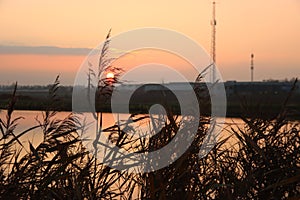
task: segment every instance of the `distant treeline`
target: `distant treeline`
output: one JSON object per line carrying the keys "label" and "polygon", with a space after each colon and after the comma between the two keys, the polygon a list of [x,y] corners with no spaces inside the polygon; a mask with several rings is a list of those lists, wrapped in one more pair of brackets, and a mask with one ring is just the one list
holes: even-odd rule
{"label": "distant treeline", "polygon": [[[18,90],[46,90],[48,91],[50,89],[52,85],[50,84],[48,85],[18,85]],[[13,90],[15,86],[15,84],[10,84],[12,85],[0,85],[0,90]],[[72,86],[60,86],[61,88],[59,89],[63,89],[70,90],[74,87]]]}
{"label": "distant treeline", "polygon": [[[271,117],[276,116],[281,110],[283,106],[289,109],[289,116],[300,118],[300,85],[296,82],[243,82],[229,81],[224,83],[227,97],[227,117],[238,117],[242,115],[252,116],[256,116],[263,112],[262,117]],[[176,97],[172,91],[167,88],[175,88],[177,94],[188,97],[191,94],[185,89],[188,85],[194,88],[199,99],[199,106],[202,115],[210,115],[210,98],[208,90],[212,85],[201,83],[168,83],[163,85],[157,84],[153,84],[137,85],[129,84],[122,87],[129,91],[134,91],[130,101],[130,112],[135,113],[148,113],[149,108],[154,104],[161,104],[168,107],[176,114],[180,114],[180,106]],[[25,110],[44,110],[47,106],[48,91],[51,86],[18,86],[17,94],[18,100],[16,104],[16,109]],[[56,94],[60,101],[60,105],[58,109],[64,111],[72,111],[72,94],[73,88],[70,86],[61,86],[58,90]],[[108,97],[104,94],[100,94],[95,95],[96,101],[96,111],[111,112],[110,100],[110,96]],[[5,109],[8,101],[11,95],[12,86],[0,86],[0,109]],[[82,87],[83,98],[87,93],[88,88]],[[264,113],[269,113],[268,116]]]}

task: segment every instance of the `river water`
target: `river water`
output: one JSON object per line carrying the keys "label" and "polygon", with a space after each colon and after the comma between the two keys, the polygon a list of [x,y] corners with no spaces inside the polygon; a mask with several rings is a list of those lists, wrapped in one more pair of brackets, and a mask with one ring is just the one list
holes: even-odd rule
{"label": "river water", "polygon": [[[42,120],[43,116],[41,111],[32,111],[18,110],[13,112],[13,118],[20,117],[24,117],[19,120],[14,133],[17,135],[23,131],[30,128],[35,125],[38,125],[38,120]],[[42,129],[38,128],[31,131],[20,138],[20,142],[23,144],[24,148],[23,152],[21,154],[25,154],[25,151],[29,152],[29,140],[33,145],[35,147],[43,141],[43,134]],[[129,117],[129,115],[122,114],[113,116],[113,114],[109,113],[103,113],[103,127],[104,129],[113,125],[116,123],[116,120],[125,119]],[[236,118],[227,118],[221,136],[230,136],[230,131],[226,131],[232,124],[236,124],[233,126],[242,126],[243,124],[241,120]],[[58,112],[55,117],[57,119],[63,119],[67,117],[67,116],[71,114],[70,112]],[[145,129],[151,129],[151,126],[147,126],[151,123],[143,122],[143,124],[138,124],[135,126],[139,128],[141,127]],[[86,118],[87,124],[92,121],[95,121],[92,115],[85,114],[87,115],[83,115],[88,118]],[[6,110],[1,110],[0,114],[0,118],[5,121],[6,114]],[[134,197],[138,198],[139,193],[138,190],[138,186],[134,191]],[[235,139],[232,139],[230,143],[234,143]],[[78,116],[83,119],[82,115]],[[117,185],[114,187],[118,187]]]}
{"label": "river water", "polygon": [[[42,111],[34,111],[18,110],[13,112],[13,118],[20,117],[24,117],[19,120],[14,133],[17,135],[21,132],[25,130],[30,128],[35,125],[38,125],[38,120],[42,120]],[[28,141],[30,141],[34,146],[39,144],[43,139],[43,135],[41,130],[42,129],[38,128],[31,131],[20,138],[21,143],[23,144],[26,149],[29,147]],[[114,115],[110,113],[103,113],[103,127],[104,129],[113,125],[120,119],[126,119],[130,116],[126,114]],[[223,137],[230,136],[230,127],[244,126],[242,120],[237,118],[226,118],[221,135]],[[151,123],[143,121],[139,124],[134,125],[142,130],[148,130],[152,128]],[[86,120],[86,124],[90,124],[96,121],[91,114],[85,114],[84,116],[80,115],[79,116],[82,122],[84,117]],[[68,116],[71,112],[58,112],[55,117],[57,119],[63,119]],[[5,121],[6,111],[2,109],[0,113],[0,118]],[[149,133],[149,131],[140,131],[145,132]],[[87,126],[91,129],[93,127]],[[233,140],[232,138],[231,144]]]}

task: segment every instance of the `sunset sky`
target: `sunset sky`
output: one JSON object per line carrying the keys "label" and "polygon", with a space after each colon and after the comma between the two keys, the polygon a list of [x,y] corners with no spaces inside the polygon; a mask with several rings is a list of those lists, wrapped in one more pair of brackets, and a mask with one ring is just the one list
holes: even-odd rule
{"label": "sunset sky", "polygon": [[[49,84],[54,80],[56,75],[60,73],[62,84],[73,85],[76,72],[84,60],[88,50],[94,48],[102,42],[110,28],[112,28],[112,36],[137,28],[148,27],[157,27],[171,29],[186,35],[194,40],[209,52],[211,39],[211,29],[212,1],[208,0],[170,1],[151,0],[153,1],[133,0],[120,1],[114,0],[105,1],[101,0],[81,1],[67,0],[63,1],[53,0],[49,1],[29,0],[0,0],[0,23],[1,27],[0,36],[0,84],[10,84],[15,81],[25,84]],[[216,5],[217,25],[217,65],[221,72],[224,80],[235,80],[246,81],[250,79],[250,54],[255,53],[255,80],[292,78],[293,77],[300,77],[300,0],[228,0],[224,1],[218,0]],[[42,48],[33,48],[31,47],[47,46]]]}

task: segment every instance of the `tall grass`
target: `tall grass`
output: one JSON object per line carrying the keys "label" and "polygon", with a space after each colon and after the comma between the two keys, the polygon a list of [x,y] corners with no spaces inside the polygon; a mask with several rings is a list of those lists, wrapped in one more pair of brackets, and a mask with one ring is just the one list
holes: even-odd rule
{"label": "tall grass", "polygon": [[[188,150],[177,160],[169,166],[151,173],[133,175],[126,172],[121,172],[104,165],[92,155],[83,147],[79,137],[83,127],[77,117],[72,114],[63,119],[56,119],[57,112],[53,109],[59,102],[55,94],[59,84],[57,78],[49,92],[49,106],[42,114],[42,118],[31,128],[17,132],[16,128],[22,117],[13,117],[14,107],[17,100],[17,84],[14,90],[6,111],[6,115],[0,121],[1,142],[0,147],[0,198],[5,199],[131,199],[135,197],[142,199],[298,199],[300,192],[300,171],[299,148],[300,126],[299,121],[289,121],[287,117],[288,111],[283,109],[281,114],[274,119],[249,118],[242,118],[244,125],[232,125],[229,129],[236,142],[232,145],[228,144],[229,138],[222,139],[206,157],[199,159],[198,153],[207,129],[209,118],[201,117],[197,135]],[[101,131],[109,134],[109,139],[119,147],[129,149],[137,152],[152,151],[162,147],[172,140],[179,127],[178,116],[169,113],[167,121],[159,133],[147,140],[134,138],[130,132],[135,130],[128,128],[124,131],[118,123]],[[33,130],[38,131],[43,135],[43,141],[37,145],[20,141],[21,136],[28,134]],[[145,120],[147,116],[132,116],[134,122]],[[24,144],[29,146],[27,152]],[[21,154],[22,150],[26,152]]]}
{"label": "tall grass", "polygon": [[[8,106],[7,111],[6,118],[0,120],[1,139],[0,148],[0,197],[3,199],[114,199],[122,196],[128,191],[128,197],[132,195],[131,189],[132,185],[126,182],[130,179],[125,172],[119,172],[95,161],[96,160],[82,145],[79,136],[83,128],[78,118],[72,114],[63,119],[57,119],[56,114],[55,107],[59,101],[56,97],[55,93],[58,88],[59,82],[57,78],[49,92],[49,102],[48,107],[42,114],[42,120],[36,121],[37,125],[21,132],[16,132],[16,128],[21,117],[13,118],[14,106],[17,99],[16,91],[17,85],[15,88]],[[29,150],[21,155],[20,152],[25,149],[20,137],[34,130],[39,131],[43,136],[43,141],[36,146],[28,141]],[[115,186],[119,183],[119,187]]]}
{"label": "tall grass", "polygon": [[[285,109],[276,119],[243,118],[244,126],[232,125],[229,129],[237,142],[233,146],[228,145],[228,138],[221,140],[207,156],[201,159],[198,158],[198,151],[207,130],[208,118],[201,118],[197,134],[188,150],[176,161],[167,167],[151,173],[133,175],[113,169],[96,160],[82,145],[79,137],[82,126],[77,117],[72,114],[63,119],[56,119],[56,113],[53,109],[58,100],[55,95],[59,83],[57,79],[51,88],[49,94],[49,108],[42,113],[42,119],[29,129],[16,132],[16,128],[22,117],[13,117],[15,103],[17,99],[16,85],[6,111],[6,116],[0,120],[1,143],[0,148],[0,198],[5,199],[130,199],[137,196],[141,199],[298,199],[300,192],[300,173],[299,146],[300,128],[299,121],[289,121],[284,113],[289,114]],[[102,131],[110,134],[109,139],[120,147],[132,148],[135,152],[150,151],[158,149],[167,144],[174,136],[179,127],[178,116],[170,114],[164,127],[159,133],[148,140],[134,138],[117,124]],[[20,137],[34,130],[39,130],[43,136],[43,141],[37,145],[20,141]],[[148,118],[136,116],[133,121],[140,121]],[[23,154],[19,152],[26,149],[24,145],[29,145],[29,150]]]}
{"label": "tall grass", "polygon": [[[91,155],[82,144],[80,137],[81,132],[85,128],[77,116],[70,114],[63,119],[57,119],[57,109],[59,102],[56,92],[59,86],[59,79],[57,78],[49,91],[49,101],[46,109],[42,114],[42,119],[36,121],[36,125],[26,130],[19,131],[15,129],[24,117],[13,117],[14,110],[17,99],[17,83],[14,89],[4,117],[0,119],[0,199],[153,199],[300,199],[300,153],[299,149],[300,127],[299,121],[288,121],[288,112],[283,105],[282,111],[275,119],[266,119],[258,117],[248,118],[242,118],[244,125],[232,125],[228,128],[230,132],[229,136],[218,141],[214,148],[210,151],[206,157],[199,159],[198,154],[208,129],[208,125],[211,119],[206,117],[200,117],[196,135],[190,147],[178,160],[164,168],[153,172],[142,174],[133,174],[111,168],[97,159],[97,155]],[[94,143],[96,150],[99,143],[99,135],[104,133],[109,135],[108,139],[117,146],[132,152],[144,152],[157,150],[168,144],[174,137],[180,126],[191,126],[188,121],[181,125],[179,117],[168,110],[167,118],[162,129],[155,135],[149,138],[134,138],[132,133],[137,132],[130,123],[124,124],[117,123],[110,127],[103,129],[103,112],[96,113],[94,117],[97,122],[96,135]],[[98,81],[96,86],[88,85],[97,88],[98,95],[112,92],[111,82],[101,78],[100,74],[108,70],[115,70],[116,74],[120,73],[120,69],[111,67],[109,60],[105,56],[107,52],[109,43],[109,33],[100,57],[98,72],[90,71],[88,75],[88,82],[94,75]],[[36,145],[22,142],[19,138],[33,131],[39,131],[43,136],[43,141]],[[149,120],[149,116],[143,116],[131,115],[132,122],[141,122]],[[235,138],[235,144],[228,142]],[[30,146],[27,151],[24,145]],[[114,81],[118,81],[118,75]],[[126,125],[127,129],[121,129]]]}

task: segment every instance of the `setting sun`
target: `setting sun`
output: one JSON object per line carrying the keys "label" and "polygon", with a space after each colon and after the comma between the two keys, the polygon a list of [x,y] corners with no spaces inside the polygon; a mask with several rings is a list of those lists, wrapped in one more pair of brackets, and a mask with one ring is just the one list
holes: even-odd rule
{"label": "setting sun", "polygon": [[110,73],[107,73],[106,78],[109,79],[113,79],[114,78],[114,74],[112,72],[108,72]]}

